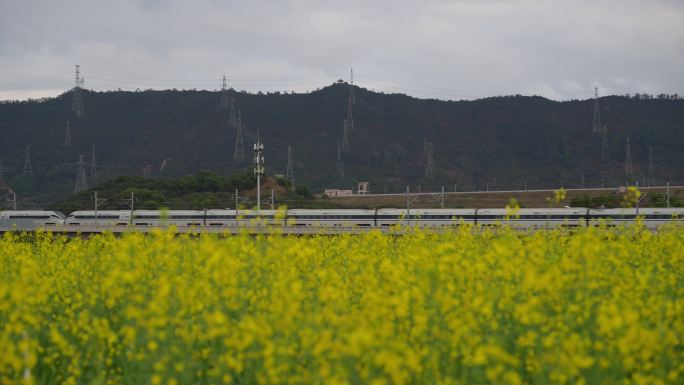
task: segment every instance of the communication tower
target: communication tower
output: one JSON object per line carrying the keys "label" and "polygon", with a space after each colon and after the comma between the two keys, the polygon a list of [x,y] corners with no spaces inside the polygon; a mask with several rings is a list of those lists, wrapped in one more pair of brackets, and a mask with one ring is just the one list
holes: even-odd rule
{"label": "communication tower", "polygon": [[342,158],[342,153],[340,143],[338,139],[337,146],[337,173],[340,178],[344,178],[345,177],[344,172],[344,168]]}
{"label": "communication tower", "polygon": [[74,192],[75,194],[83,191],[88,188],[86,175],[85,171],[83,155],[79,155],[78,170],[77,175]]}
{"label": "communication tower", "polygon": [[352,104],[354,104],[353,100],[354,100],[353,92],[351,92],[349,98],[347,112],[347,114],[344,122],[348,129],[348,131],[352,131],[354,130],[354,126],[353,111]]}
{"label": "communication tower", "polygon": [[345,119],[344,122],[342,136],[342,150],[344,151],[348,151],[350,146],[349,145],[348,133],[349,127],[347,119]]}

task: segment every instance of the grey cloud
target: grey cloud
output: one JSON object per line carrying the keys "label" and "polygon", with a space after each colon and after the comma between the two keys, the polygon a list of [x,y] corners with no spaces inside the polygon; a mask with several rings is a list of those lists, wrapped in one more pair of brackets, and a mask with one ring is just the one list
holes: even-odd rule
{"label": "grey cloud", "polygon": [[0,10],[0,98],[21,98],[58,93],[72,85],[73,64],[82,64],[88,89],[174,88],[218,88],[220,75],[227,74],[234,88],[251,90],[310,90],[347,75],[350,67],[354,67],[359,85],[379,90],[448,99],[474,98],[511,93],[538,94],[557,99],[589,98],[596,83],[603,93],[664,92],[671,93],[684,91],[684,26],[684,5],[681,1],[655,0],[553,1],[549,0],[363,1],[234,1],[126,0],[109,2],[40,0],[3,3]]}

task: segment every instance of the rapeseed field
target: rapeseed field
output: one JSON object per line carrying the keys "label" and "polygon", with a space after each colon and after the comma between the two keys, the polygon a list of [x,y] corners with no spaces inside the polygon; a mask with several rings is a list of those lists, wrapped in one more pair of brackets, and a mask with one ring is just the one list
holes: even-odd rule
{"label": "rapeseed field", "polygon": [[86,240],[40,234],[33,236],[6,234],[0,241],[0,384],[442,384],[672,384],[684,382],[684,229],[670,228],[653,234],[638,227],[623,229],[590,228],[567,231],[516,232],[505,228],[480,230],[465,226],[448,233],[413,232],[401,237],[374,233],[358,236],[323,236],[313,237],[189,236],[160,231],[152,235],[96,236]]}

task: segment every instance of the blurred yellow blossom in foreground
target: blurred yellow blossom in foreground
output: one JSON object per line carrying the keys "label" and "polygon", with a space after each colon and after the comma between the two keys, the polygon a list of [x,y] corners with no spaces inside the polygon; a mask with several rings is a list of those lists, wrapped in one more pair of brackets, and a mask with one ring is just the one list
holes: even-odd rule
{"label": "blurred yellow blossom in foreground", "polygon": [[0,384],[547,384],[663,384],[684,382],[684,229],[671,228],[655,233],[633,229],[590,228],[565,231],[516,232],[505,228],[487,230],[464,226],[450,233],[413,232],[401,237],[373,232],[361,236],[253,237],[186,236],[168,232],[68,239],[47,234],[33,236],[6,234],[0,241]]}

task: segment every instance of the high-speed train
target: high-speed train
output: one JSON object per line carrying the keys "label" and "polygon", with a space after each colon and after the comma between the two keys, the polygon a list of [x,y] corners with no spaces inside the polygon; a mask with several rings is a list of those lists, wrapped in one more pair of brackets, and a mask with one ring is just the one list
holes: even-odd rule
{"label": "high-speed train", "polygon": [[684,208],[650,208],[632,209],[544,208],[524,208],[512,213],[504,209],[409,209],[384,208],[375,210],[353,209],[291,209],[286,211],[268,210],[242,210],[218,209],[196,210],[134,210],[75,211],[67,217],[57,211],[0,211],[0,229],[32,230],[45,227],[62,226],[76,229],[90,227],[119,227],[132,226],[138,228],[170,226],[208,228],[263,226],[293,226],[341,228],[349,227],[364,228],[384,228],[396,225],[430,228],[467,224],[488,226],[505,223],[517,228],[541,228],[595,226],[602,223],[612,226],[634,223],[638,215],[648,228],[655,228],[666,223],[684,224]]}

